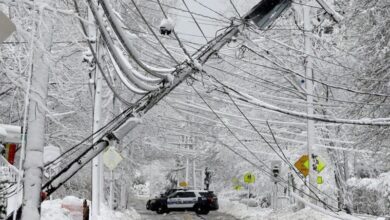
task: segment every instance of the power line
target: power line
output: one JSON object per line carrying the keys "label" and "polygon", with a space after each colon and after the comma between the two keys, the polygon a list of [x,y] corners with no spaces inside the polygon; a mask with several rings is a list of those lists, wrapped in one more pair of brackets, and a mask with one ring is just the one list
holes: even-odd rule
{"label": "power line", "polygon": [[[250,125],[267,145],[268,146],[275,152],[280,159],[290,167],[290,169],[294,170],[295,173],[300,177],[302,181],[305,185],[318,199],[319,200],[323,202],[319,197],[310,187],[306,185],[306,181],[303,180],[303,178],[301,178],[299,174],[295,169],[294,167],[289,161],[285,155],[283,151],[278,144],[274,135],[267,121],[267,126],[268,126],[271,132],[271,134],[277,146],[283,155],[283,156],[280,155],[270,143],[258,130],[244,113],[239,106],[238,106],[229,93],[226,93],[234,105],[238,110],[240,113],[246,120]],[[335,201],[337,201],[332,197],[321,191],[313,185],[311,186],[315,188],[315,189],[322,193],[331,199]]]}
{"label": "power line", "polygon": [[[228,131],[232,134],[234,138],[250,152],[263,166],[260,166],[260,167],[256,165],[254,166],[266,173],[272,177],[273,176],[272,172],[266,171],[268,170],[272,170],[262,161],[238,138],[235,134],[224,122],[219,116],[196,89],[195,88],[192,84],[191,86],[192,88],[197,94],[201,99],[208,107],[221,122]],[[310,195],[306,193],[305,194],[314,199],[328,206],[327,207],[331,209],[330,210],[334,212],[332,209],[333,208],[337,209],[328,204],[324,201],[320,199],[318,195],[314,192],[312,193],[317,197],[315,198]],[[248,159],[241,155],[242,158],[249,162],[253,165],[254,163],[249,161]],[[230,148],[230,146],[229,145],[229,149],[237,154],[237,152]],[[279,179],[280,179],[286,183],[286,182],[283,178],[279,177]],[[304,192],[303,190],[300,192]],[[267,170],[264,169],[267,168]]]}
{"label": "power line", "polygon": [[186,3],[185,0],[182,0],[182,2],[191,16],[199,30],[203,36],[207,43],[208,41],[208,40],[205,34],[200,26],[198,22],[195,18],[193,14]]}
{"label": "power line", "polygon": [[233,1],[234,0],[229,0],[230,2],[230,3],[237,14],[241,19],[241,16],[238,10]]}
{"label": "power line", "polygon": [[178,64],[180,63],[176,60],[176,59],[165,46],[160,39],[153,30],[149,24],[149,23],[144,16],[138,7],[134,0],[131,0],[136,9],[144,22],[147,26],[150,31],[160,44],[162,47],[173,60]]}
{"label": "power line", "polygon": [[[363,91],[357,90],[350,88],[345,88],[340,86],[334,85],[327,83],[320,81],[322,80],[312,79],[308,79],[328,87],[335,89],[343,90],[349,92],[364,95],[372,95],[377,96],[390,97],[390,95],[383,94],[379,93],[371,93]],[[267,60],[280,67],[284,69],[282,70],[277,70],[280,71],[285,71],[289,73],[291,73],[300,77],[306,80],[307,80],[307,77],[295,71],[293,71],[284,67],[282,67],[274,62],[273,62],[268,59]],[[266,58],[265,57],[252,49],[248,47],[245,47],[249,50],[256,55],[262,58]]]}
{"label": "power line", "polygon": [[[173,29],[172,31],[179,45],[183,51],[184,53],[187,57],[187,58],[191,60],[192,59],[190,54],[188,52],[184,46],[182,42],[176,33],[175,29],[174,31]],[[157,1],[162,12],[165,18],[168,19],[168,17],[161,4],[160,0],[157,0]]]}
{"label": "power line", "polygon": [[[123,103],[129,106],[133,105],[132,104],[126,100],[118,93],[117,92],[114,87],[108,80],[104,70],[103,69],[100,62],[92,45],[90,41],[91,40],[87,40],[88,45],[91,52],[93,56],[97,66],[102,74],[108,86],[113,93],[115,97],[116,97]],[[83,32],[86,37],[87,35],[86,27],[80,18],[79,21]],[[74,5],[76,12],[79,16],[81,16],[78,4],[76,0],[74,0]]]}
{"label": "power line", "polygon": [[[382,106],[390,106],[390,104],[376,103],[378,104],[363,102],[359,102],[347,100],[343,100],[327,97],[322,97],[317,95],[302,93],[303,94],[312,96],[319,99],[325,100],[329,100],[337,102],[346,103],[363,105]],[[240,61],[262,67],[280,72],[284,73],[284,71],[277,68],[271,67],[264,65],[256,63],[243,59],[240,60]],[[264,80],[244,69],[233,64],[229,63],[231,65],[247,74],[252,76],[258,79]],[[222,55],[232,58],[231,56],[224,54]],[[222,60],[226,62],[226,60],[225,60],[220,57]],[[208,66],[215,69],[217,69],[214,67]],[[228,72],[224,70],[223,70],[219,70],[221,71]],[[373,95],[369,93],[368,93],[367,95]],[[295,91],[295,90],[293,91],[298,92],[300,91]],[[270,84],[274,84],[276,83],[272,83]],[[279,84],[278,87],[280,87]]]}
{"label": "power line", "polygon": [[195,2],[205,8],[224,18],[225,18],[225,19],[230,21],[230,19],[225,16],[221,13],[213,9],[202,3],[197,0],[192,0]]}
{"label": "power line", "polygon": [[[210,19],[216,21],[227,23],[230,23],[230,19],[229,21],[227,21],[213,17],[206,15],[194,12],[193,11],[193,15],[194,15],[205,18]],[[190,11],[187,11],[187,10],[176,7],[162,3],[163,6],[173,9],[184,12],[188,13]],[[158,3],[152,0],[143,0],[146,1],[151,2],[156,4]]]}

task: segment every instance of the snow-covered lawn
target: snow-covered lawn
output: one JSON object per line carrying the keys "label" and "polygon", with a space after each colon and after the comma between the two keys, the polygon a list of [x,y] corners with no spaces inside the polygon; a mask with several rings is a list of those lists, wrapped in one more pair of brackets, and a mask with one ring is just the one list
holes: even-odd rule
{"label": "snow-covered lawn", "polygon": [[[74,206],[72,207],[77,207],[82,205],[82,200],[72,196],[68,196],[63,199],[49,200],[42,202],[42,210],[41,214],[42,214],[41,220],[82,220],[82,212],[72,211],[72,212],[65,208],[63,208],[64,204]],[[102,205],[101,214],[101,220],[137,220],[141,219],[140,215],[133,209],[131,208],[123,212],[115,211],[109,209],[106,205]]]}

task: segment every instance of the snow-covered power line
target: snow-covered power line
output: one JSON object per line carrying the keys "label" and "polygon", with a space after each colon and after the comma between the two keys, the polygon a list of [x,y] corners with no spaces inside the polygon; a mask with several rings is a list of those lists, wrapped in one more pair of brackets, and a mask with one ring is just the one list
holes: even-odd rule
{"label": "snow-covered power line", "polygon": [[154,36],[161,46],[165,51],[172,59],[173,60],[174,60],[178,65],[179,63],[176,59],[165,46],[160,39],[156,34],[151,27],[149,23],[144,16],[141,11],[138,7],[134,0],[131,0],[131,1],[135,7],[139,14],[142,19],[150,31]]}
{"label": "snow-covered power line", "polygon": [[176,69],[174,68],[170,68],[168,69],[152,67],[142,62],[138,57],[134,49],[133,49],[129,38],[125,36],[125,34],[122,28],[120,28],[124,26],[122,22],[115,16],[117,16],[113,11],[112,6],[110,6],[106,0],[102,0],[102,6],[105,11],[107,15],[107,17],[110,22],[111,26],[116,34],[118,38],[124,46],[124,49],[125,47],[127,53],[133,58],[135,62],[139,65],[146,71],[154,76],[161,78],[164,78],[168,76],[166,74],[170,73]]}
{"label": "snow-covered power line", "polygon": [[[315,115],[308,115],[305,113],[298,112],[280,108],[271,104],[262,101],[250,95],[240,92],[233,88],[227,86],[222,83],[218,80],[218,84],[222,85],[229,91],[223,91],[230,94],[237,99],[241,101],[261,107],[270,110],[284,114],[296,117],[331,123],[346,124],[362,125],[381,126],[390,126],[390,118],[383,118],[373,119],[369,118],[357,119],[347,119],[333,118]],[[215,80],[217,78],[213,77]]]}
{"label": "snow-covered power line", "polygon": [[136,94],[146,94],[148,91],[141,89],[136,86],[123,75],[123,73],[113,58],[111,54],[109,54],[110,58],[110,60],[114,68],[115,73],[119,76],[119,78],[121,81],[128,89]]}
{"label": "snow-covered power line", "polygon": [[131,82],[138,87],[143,90],[150,91],[158,89],[160,87],[157,85],[152,85],[139,79],[132,73],[131,69],[125,68],[128,67],[127,61],[128,62],[121,52],[115,45],[113,41],[104,26],[104,23],[102,18],[102,14],[99,13],[95,4],[90,0],[89,1],[90,7],[92,12],[94,16],[105,43],[111,54],[114,58],[122,72],[124,72]]}
{"label": "snow-covered power line", "polygon": [[[265,169],[271,170],[268,166],[253,153],[236,135],[225,123],[221,118],[213,109],[201,95],[192,84],[191,86],[201,99],[208,107],[213,113],[221,122],[224,126],[233,136],[247,151],[251,153],[251,155],[255,157],[262,165],[263,166],[255,166],[264,170]],[[306,184],[306,188],[307,186],[309,190],[314,196],[314,198],[311,194],[310,197],[321,202],[332,210],[332,207],[328,204],[322,200],[320,198],[313,190],[312,187],[308,187]],[[274,150],[276,154],[280,157],[280,156],[275,150],[269,143],[266,139],[263,138],[268,145]],[[318,189],[317,190],[317,191],[322,193],[332,199],[334,199]],[[282,179],[281,177],[278,178]]]}
{"label": "snow-covered power line", "polygon": [[[107,76],[104,71],[102,66],[101,63],[97,57],[96,53],[90,41],[88,40],[87,42],[90,50],[95,60],[96,64],[110,89],[113,93],[116,98],[120,101],[128,106],[131,106],[131,103],[127,101],[116,91],[114,87],[109,81]],[[86,37],[87,35],[87,31],[85,26],[82,20],[79,20],[83,32]],[[77,14],[80,14],[79,8],[78,4],[76,0],[74,0],[74,4],[75,8]]]}

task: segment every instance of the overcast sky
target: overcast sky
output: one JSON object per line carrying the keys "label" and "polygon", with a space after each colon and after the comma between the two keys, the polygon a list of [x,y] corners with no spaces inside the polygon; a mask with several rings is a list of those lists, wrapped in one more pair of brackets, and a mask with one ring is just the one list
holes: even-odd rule
{"label": "overcast sky", "polygon": [[[187,40],[202,44],[207,43],[203,37],[197,37],[202,35],[196,25],[191,18],[189,13],[172,10],[171,11],[179,14],[183,16],[187,16],[188,18],[179,17],[178,15],[176,18],[176,31],[180,33],[192,34],[198,36],[193,36],[185,35],[181,34],[180,37]],[[207,6],[214,10],[219,12],[229,18],[233,16],[233,10],[228,0],[196,0]],[[218,23],[224,26],[216,26],[217,22],[212,20],[196,16],[196,18],[200,24],[203,31],[207,37],[210,37],[209,40],[214,36],[216,31],[221,28],[229,24]],[[189,7],[191,11],[201,14],[220,19],[224,19],[222,17],[198,4],[195,0],[186,0],[186,2]],[[178,0],[179,7],[184,9],[185,7],[181,1],[182,0]]]}

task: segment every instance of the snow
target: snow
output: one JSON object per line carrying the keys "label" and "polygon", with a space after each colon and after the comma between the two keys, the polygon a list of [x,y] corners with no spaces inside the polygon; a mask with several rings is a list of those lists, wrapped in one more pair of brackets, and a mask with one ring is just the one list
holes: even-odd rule
{"label": "snow", "polygon": [[361,179],[353,177],[348,180],[347,183],[349,186],[354,187],[360,188],[364,187],[371,190],[379,191],[382,193],[390,194],[390,172],[389,172],[381,174],[378,178],[365,178]]}
{"label": "snow", "polygon": [[162,19],[161,23],[160,24],[160,28],[164,27],[165,29],[170,30],[172,31],[174,28],[175,24],[173,20],[170,17]]}
{"label": "snow", "polygon": [[248,207],[244,204],[237,201],[231,201],[227,198],[219,198],[219,212],[223,212],[224,213],[229,214],[239,219],[254,220],[267,219],[267,217],[272,211],[272,209],[255,207]]}
{"label": "snow", "polygon": [[42,203],[41,210],[41,215],[42,213],[41,219],[44,220],[73,220],[70,215],[70,212],[67,210],[61,207],[61,201],[63,200],[57,199],[55,200],[51,200],[45,201]]}
{"label": "snow", "polygon": [[[42,213],[41,220],[82,220],[82,215],[77,215],[75,210],[71,211],[67,208],[63,208],[66,207],[72,206],[70,207],[82,206],[83,200],[73,196],[68,196],[63,199],[49,200],[42,202]],[[141,219],[140,215],[132,208],[129,209],[122,212],[110,210],[107,205],[101,205],[101,215],[100,220],[137,220]],[[90,204],[90,201],[87,202]]]}
{"label": "snow", "polygon": [[245,204],[238,201],[232,201],[227,198],[219,198],[219,204],[220,206],[219,211],[224,213],[229,214],[239,219],[252,220],[283,220],[287,219],[296,220],[333,220],[338,218],[327,215],[309,207],[296,211],[294,211],[294,206],[291,206],[275,211],[269,208],[253,207],[248,207]]}

